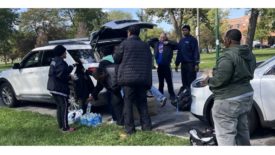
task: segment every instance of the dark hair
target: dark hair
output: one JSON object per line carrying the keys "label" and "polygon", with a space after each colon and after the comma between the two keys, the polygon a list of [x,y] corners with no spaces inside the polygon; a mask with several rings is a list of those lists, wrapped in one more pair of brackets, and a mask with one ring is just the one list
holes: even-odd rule
{"label": "dark hair", "polygon": [[99,49],[101,53],[105,56],[113,54],[114,50],[114,46],[112,45],[107,46],[100,47],[100,49]]}
{"label": "dark hair", "polygon": [[53,49],[53,53],[54,52],[56,56],[61,56],[66,52],[66,48],[62,45],[58,45]]}
{"label": "dark hair", "polygon": [[133,35],[139,36],[140,32],[140,28],[137,26],[131,26],[128,28],[128,30],[132,36]]}
{"label": "dark hair", "polygon": [[232,29],[228,31],[227,32],[225,36],[229,39],[239,42],[241,41],[242,36],[241,32],[237,29]]}
{"label": "dark hair", "polygon": [[186,24],[182,26],[182,29],[184,29],[184,28],[189,30],[190,32],[190,26]]}

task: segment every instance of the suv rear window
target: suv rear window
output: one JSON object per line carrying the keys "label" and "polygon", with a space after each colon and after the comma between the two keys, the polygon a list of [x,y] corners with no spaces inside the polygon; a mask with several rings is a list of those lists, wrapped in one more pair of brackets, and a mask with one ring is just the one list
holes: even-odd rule
{"label": "suv rear window", "polygon": [[67,50],[72,57],[76,62],[79,57],[81,59],[83,64],[91,63],[95,63],[96,61],[96,60],[93,53],[91,49],[79,49],[75,50]]}

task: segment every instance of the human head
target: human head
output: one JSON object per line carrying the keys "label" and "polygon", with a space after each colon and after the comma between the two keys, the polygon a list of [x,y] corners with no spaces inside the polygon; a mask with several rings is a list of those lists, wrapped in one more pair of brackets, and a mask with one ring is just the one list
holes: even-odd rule
{"label": "human head", "polygon": [[242,36],[241,32],[237,29],[232,29],[228,31],[227,31],[224,38],[224,44],[226,48],[227,48],[233,44],[235,44],[239,45],[241,40]]}
{"label": "human head", "polygon": [[190,26],[185,24],[185,25],[182,26],[182,31],[184,36],[191,34],[190,33]]}
{"label": "human head", "polygon": [[100,48],[100,52],[102,56],[112,55],[114,51],[114,46],[112,45],[107,45],[109,46],[104,46]]}
{"label": "human head", "polygon": [[168,40],[167,34],[164,32],[163,31],[160,35],[159,40],[162,42]]}
{"label": "human head", "polygon": [[139,36],[140,32],[140,28],[137,26],[131,26],[129,27],[127,33],[128,31],[128,37],[132,35]]}
{"label": "human head", "polygon": [[54,48],[53,52],[54,50],[55,55],[59,57],[66,58],[66,48],[62,45],[58,45]]}

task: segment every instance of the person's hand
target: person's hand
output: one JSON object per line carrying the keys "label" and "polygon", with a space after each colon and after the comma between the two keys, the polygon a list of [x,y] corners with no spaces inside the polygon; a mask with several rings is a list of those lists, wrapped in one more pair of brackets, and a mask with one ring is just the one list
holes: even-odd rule
{"label": "person's hand", "polygon": [[200,82],[200,85],[204,86],[208,84],[208,80],[211,78],[207,75],[205,79]]}
{"label": "person's hand", "polygon": [[76,74],[70,74],[71,79],[75,81],[76,80],[78,80],[78,78]]}
{"label": "person's hand", "polygon": [[175,66],[175,71],[178,72],[178,66]]}
{"label": "person's hand", "polygon": [[94,101],[94,99],[92,95],[90,95],[87,100],[90,101]]}
{"label": "person's hand", "polygon": [[195,65],[195,72],[198,72],[199,70],[199,65]]}
{"label": "person's hand", "polygon": [[164,41],[163,44],[166,45],[168,44],[168,41]]}

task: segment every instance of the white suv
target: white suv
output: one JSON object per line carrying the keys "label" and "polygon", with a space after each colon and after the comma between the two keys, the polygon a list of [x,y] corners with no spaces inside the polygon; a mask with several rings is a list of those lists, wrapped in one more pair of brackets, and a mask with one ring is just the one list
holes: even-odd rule
{"label": "white suv", "polygon": [[[18,101],[24,101],[47,102],[53,103],[53,100],[47,88],[47,84],[49,67],[51,61],[54,56],[52,51],[56,45],[49,45],[43,47],[35,48],[25,56],[20,64],[14,64],[13,68],[0,73],[0,95],[5,105],[11,107],[15,106]],[[151,23],[136,21],[138,20],[117,20],[106,23],[97,31],[92,33],[89,40],[84,41],[74,40],[54,41],[50,44],[63,44],[67,50],[67,57],[65,61],[70,65],[75,63],[74,57],[78,52],[82,59],[86,60],[86,63],[83,64],[84,68],[88,70],[95,71],[99,64],[100,57],[97,51],[100,47],[108,45],[112,45],[116,46],[120,44],[123,40],[127,38],[127,31],[128,27],[133,26],[137,26],[142,29],[147,28],[151,29],[156,25]],[[93,104],[98,105],[102,105],[107,103],[107,98],[104,94],[104,89],[98,97],[100,98]],[[94,85],[96,85],[96,80],[91,76]]]}
{"label": "white suv", "polygon": [[[4,104],[10,107],[14,106],[20,101],[26,101],[43,102],[54,103],[54,102],[47,88],[48,75],[50,62],[54,56],[53,50],[57,44],[62,44],[67,50],[67,57],[65,60],[69,65],[75,63],[74,57],[79,54],[81,59],[85,60],[83,65],[85,69],[92,69],[98,67],[99,58],[96,54],[92,52],[90,44],[82,41],[77,41],[73,40],[55,41],[49,43],[54,45],[48,45],[43,47],[35,48],[24,57],[20,63],[14,64],[13,68],[4,71],[0,73],[0,95]],[[101,105],[105,101],[99,100],[97,105]],[[96,86],[96,80],[91,76],[92,81]],[[99,98],[105,98],[100,96],[99,96]]]}

